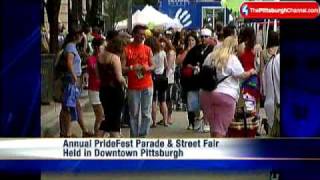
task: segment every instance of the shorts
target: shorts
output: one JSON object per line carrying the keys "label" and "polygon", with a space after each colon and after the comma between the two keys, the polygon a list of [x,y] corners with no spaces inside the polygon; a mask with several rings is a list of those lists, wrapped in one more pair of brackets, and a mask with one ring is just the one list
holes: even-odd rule
{"label": "shorts", "polygon": [[89,90],[88,93],[89,99],[91,104],[93,105],[97,105],[101,104],[100,98],[99,95],[99,91],[97,91]]}
{"label": "shorts", "polygon": [[167,89],[166,92],[166,100],[167,102],[171,102],[173,99],[173,84],[169,84]]}
{"label": "shorts", "polygon": [[161,102],[165,102],[166,100],[166,90],[160,90],[156,89],[155,85],[154,87],[153,100],[153,102],[157,102],[157,101],[161,103]]}

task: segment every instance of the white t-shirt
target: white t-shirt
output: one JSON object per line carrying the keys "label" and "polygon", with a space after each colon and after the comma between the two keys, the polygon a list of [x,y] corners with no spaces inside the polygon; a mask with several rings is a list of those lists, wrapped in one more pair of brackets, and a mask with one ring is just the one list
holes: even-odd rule
{"label": "white t-shirt", "polygon": [[[220,83],[219,83],[217,87],[214,91],[217,92],[221,93],[226,94],[232,97],[236,100],[238,100],[239,96],[240,82],[239,78],[235,78],[238,76],[244,73],[244,70],[239,60],[236,55],[231,55],[225,68],[221,71],[217,69],[217,77],[218,79],[222,79],[223,77],[231,75],[231,76],[227,78]],[[212,64],[212,57],[213,53],[210,53],[206,58],[203,64],[204,65],[208,65]]]}
{"label": "white t-shirt", "polygon": [[155,54],[154,54],[152,58],[155,65],[155,68],[154,73],[158,75],[159,75],[163,74],[165,69],[164,62],[166,59],[166,55],[165,51],[161,50],[159,53]]}
{"label": "white t-shirt", "polygon": [[167,58],[168,62],[169,65],[169,60],[170,56],[172,58],[171,60],[172,62],[171,67],[168,67],[167,77],[168,79],[168,83],[170,84],[174,84],[174,77],[176,65],[175,62],[176,58],[176,54],[175,51],[171,50],[168,54]]}
{"label": "white t-shirt", "polygon": [[[265,67],[263,79],[263,86],[265,98],[265,103],[264,105],[268,121],[268,123],[271,127],[273,125],[274,117],[274,111],[275,107],[274,106],[274,101],[276,97],[276,102],[280,104],[280,54],[278,54],[267,63]],[[272,75],[272,71],[273,73],[273,78]]]}

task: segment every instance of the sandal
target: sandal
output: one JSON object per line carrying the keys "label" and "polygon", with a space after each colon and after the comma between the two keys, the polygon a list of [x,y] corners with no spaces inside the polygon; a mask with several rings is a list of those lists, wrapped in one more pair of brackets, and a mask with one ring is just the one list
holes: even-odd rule
{"label": "sandal", "polygon": [[164,121],[162,120],[156,123],[159,125],[163,125],[164,123]]}
{"label": "sandal", "polygon": [[82,137],[94,137],[94,134],[92,132],[86,131],[87,132],[83,132]]}
{"label": "sandal", "polygon": [[149,127],[152,128],[156,128],[158,126],[155,124],[153,124]]}

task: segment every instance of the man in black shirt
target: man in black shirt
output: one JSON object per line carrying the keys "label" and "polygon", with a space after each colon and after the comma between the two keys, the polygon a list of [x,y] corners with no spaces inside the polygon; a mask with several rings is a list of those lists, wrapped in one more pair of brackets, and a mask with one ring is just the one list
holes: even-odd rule
{"label": "man in black shirt", "polygon": [[[212,30],[204,28],[206,29],[202,29],[200,33],[202,42],[201,44],[196,46],[189,51],[183,63],[183,69],[186,68],[192,69],[193,73],[187,76],[182,76],[181,82],[183,89],[187,94],[188,114],[189,125],[188,128],[199,129],[200,121],[195,122],[196,114],[200,112],[199,92],[200,88],[199,81],[199,76],[200,68],[208,54],[211,53],[214,47],[210,42],[210,39],[212,35]],[[209,127],[207,122],[202,130],[203,132],[209,132]]]}

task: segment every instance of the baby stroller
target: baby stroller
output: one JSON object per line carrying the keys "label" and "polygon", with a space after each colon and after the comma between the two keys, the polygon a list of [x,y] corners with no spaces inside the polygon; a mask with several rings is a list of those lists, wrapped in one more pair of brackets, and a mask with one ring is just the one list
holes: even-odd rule
{"label": "baby stroller", "polygon": [[256,117],[257,112],[256,107],[256,101],[254,97],[249,94],[245,93],[247,94],[240,93],[240,96],[236,106],[236,110],[234,119],[230,125],[228,131],[228,137],[255,137],[257,132],[258,127],[258,123]]}

